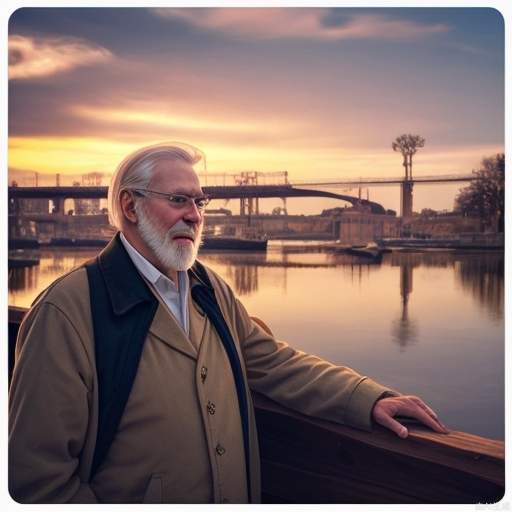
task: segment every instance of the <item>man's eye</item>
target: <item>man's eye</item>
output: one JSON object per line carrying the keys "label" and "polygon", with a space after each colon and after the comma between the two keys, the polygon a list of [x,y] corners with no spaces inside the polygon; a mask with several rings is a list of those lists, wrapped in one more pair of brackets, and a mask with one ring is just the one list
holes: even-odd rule
{"label": "man's eye", "polygon": [[195,202],[197,207],[199,208],[203,208],[208,204],[208,200],[203,198],[204,199],[197,199]]}
{"label": "man's eye", "polygon": [[188,200],[189,199],[185,196],[173,195],[175,196],[169,196],[169,200],[171,203],[178,204],[183,204],[187,202]]}

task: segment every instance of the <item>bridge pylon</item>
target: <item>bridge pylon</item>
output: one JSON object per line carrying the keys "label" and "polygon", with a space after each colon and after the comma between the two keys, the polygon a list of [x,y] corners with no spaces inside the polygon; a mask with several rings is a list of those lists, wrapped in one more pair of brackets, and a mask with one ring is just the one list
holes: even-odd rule
{"label": "bridge pylon", "polygon": [[413,209],[413,181],[406,179],[401,183],[401,217],[405,219],[406,218],[412,217]]}
{"label": "bridge pylon", "polygon": [[[250,216],[254,214],[259,215],[259,197],[240,197],[240,215],[243,216],[247,215]],[[237,185],[258,185],[258,177],[259,173],[256,171],[244,171],[234,178]]]}

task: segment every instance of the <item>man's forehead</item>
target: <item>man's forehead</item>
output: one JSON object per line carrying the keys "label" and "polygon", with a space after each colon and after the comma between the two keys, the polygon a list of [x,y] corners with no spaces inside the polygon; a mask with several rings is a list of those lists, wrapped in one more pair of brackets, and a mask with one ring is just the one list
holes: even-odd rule
{"label": "man's forehead", "polygon": [[174,185],[187,186],[196,188],[200,188],[200,184],[198,176],[194,169],[192,164],[182,160],[170,159],[163,159],[156,164],[151,182],[156,183],[165,184],[169,186]]}

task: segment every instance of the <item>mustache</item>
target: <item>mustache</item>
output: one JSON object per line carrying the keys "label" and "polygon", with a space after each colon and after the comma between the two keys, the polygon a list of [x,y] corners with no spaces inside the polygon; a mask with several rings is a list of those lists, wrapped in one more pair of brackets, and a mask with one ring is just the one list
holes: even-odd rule
{"label": "mustache", "polygon": [[189,225],[181,219],[173,227],[169,229],[167,233],[167,237],[172,239],[177,236],[182,236],[189,237],[194,240],[196,239],[198,232],[198,228],[193,228],[195,227]]}

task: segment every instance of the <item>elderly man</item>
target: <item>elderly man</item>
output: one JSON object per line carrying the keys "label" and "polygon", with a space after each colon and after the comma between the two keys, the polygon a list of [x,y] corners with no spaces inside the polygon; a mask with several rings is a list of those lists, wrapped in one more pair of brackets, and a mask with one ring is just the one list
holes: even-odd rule
{"label": "elderly man", "polygon": [[227,284],[219,276],[196,261],[208,198],[204,196],[193,166],[201,159],[201,152],[185,145],[160,145],[141,149],[124,160],[114,174],[109,191],[110,220],[120,231],[96,260],[61,277],[38,298],[21,325],[16,350],[16,360],[10,392],[9,427],[9,486],[12,497],[20,502],[187,503],[237,503],[258,502],[260,497],[258,444],[250,388],[286,406],[309,415],[369,430],[374,420],[406,438],[408,430],[393,418],[397,413],[414,417],[438,432],[447,432],[432,410],[418,398],[403,396],[347,368],[333,365],[275,339],[253,321]]}

